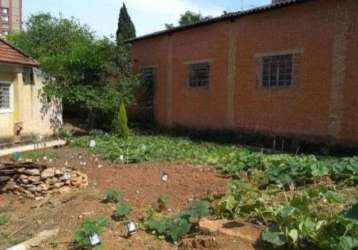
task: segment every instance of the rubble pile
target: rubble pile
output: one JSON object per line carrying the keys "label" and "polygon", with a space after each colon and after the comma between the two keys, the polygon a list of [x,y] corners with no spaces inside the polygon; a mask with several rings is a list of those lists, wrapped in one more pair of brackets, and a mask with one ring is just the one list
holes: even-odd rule
{"label": "rubble pile", "polygon": [[55,168],[30,162],[25,163],[0,163],[0,193],[12,192],[12,193],[30,198],[44,197],[48,194],[57,193],[66,193],[70,191],[74,188],[80,188],[88,186],[88,180],[87,175],[70,168]]}

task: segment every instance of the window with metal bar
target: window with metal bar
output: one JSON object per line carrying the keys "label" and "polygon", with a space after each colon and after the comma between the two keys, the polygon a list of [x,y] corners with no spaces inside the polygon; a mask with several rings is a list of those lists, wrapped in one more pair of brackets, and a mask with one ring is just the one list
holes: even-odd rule
{"label": "window with metal bar", "polygon": [[261,58],[261,85],[267,88],[288,86],[292,85],[293,81],[293,54],[287,54],[284,55],[265,56]]}
{"label": "window with metal bar", "polygon": [[10,84],[6,83],[0,83],[0,111],[2,110],[6,110],[10,109]]}
{"label": "window with metal bar", "polygon": [[209,62],[205,62],[201,63],[189,64],[189,73],[188,86],[192,88],[203,87],[209,87],[210,70],[210,66]]}

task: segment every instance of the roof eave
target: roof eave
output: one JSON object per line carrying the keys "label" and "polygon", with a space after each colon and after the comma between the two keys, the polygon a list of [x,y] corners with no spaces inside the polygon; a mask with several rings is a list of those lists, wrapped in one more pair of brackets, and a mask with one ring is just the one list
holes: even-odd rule
{"label": "roof eave", "polygon": [[41,65],[35,60],[32,62],[27,63],[15,61],[7,60],[0,60],[0,63],[11,64],[26,66],[29,66],[38,68]]}
{"label": "roof eave", "polygon": [[244,11],[236,12],[226,15],[221,16],[204,21],[200,22],[190,25],[176,27],[172,29],[160,31],[145,35],[135,38],[127,40],[126,43],[133,43],[139,41],[148,39],[164,35],[170,35],[173,33],[179,32],[185,30],[187,30],[198,27],[226,21],[232,21],[244,16],[260,13],[271,10],[278,9],[293,5],[310,1],[314,0],[289,0],[285,2],[275,4],[267,5],[251,9]]}

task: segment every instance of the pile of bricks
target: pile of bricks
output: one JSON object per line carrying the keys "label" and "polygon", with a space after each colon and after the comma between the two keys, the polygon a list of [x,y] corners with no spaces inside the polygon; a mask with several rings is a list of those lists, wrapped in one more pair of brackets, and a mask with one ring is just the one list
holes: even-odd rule
{"label": "pile of bricks", "polygon": [[22,163],[0,163],[0,193],[4,193],[11,192],[18,195],[33,199],[46,196],[46,195],[54,193],[65,193],[69,192],[74,188],[82,188],[88,186],[88,180],[87,175],[73,169],[67,168],[55,168],[33,163]]}

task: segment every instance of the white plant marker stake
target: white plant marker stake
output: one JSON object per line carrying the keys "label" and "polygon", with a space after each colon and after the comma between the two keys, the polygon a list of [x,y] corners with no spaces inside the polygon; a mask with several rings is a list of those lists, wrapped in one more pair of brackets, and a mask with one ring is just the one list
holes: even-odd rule
{"label": "white plant marker stake", "polygon": [[91,140],[89,144],[89,147],[92,148],[96,147],[96,141],[95,140]]}
{"label": "white plant marker stake", "polygon": [[169,175],[167,173],[163,172],[162,172],[161,176],[161,180],[164,182],[168,182],[169,178]]}
{"label": "white plant marker stake", "polygon": [[94,246],[99,245],[101,242],[99,237],[98,234],[94,233],[95,234],[92,234],[89,238],[91,245]]}

